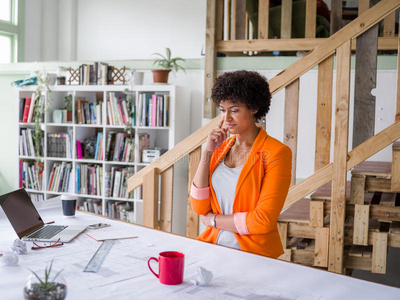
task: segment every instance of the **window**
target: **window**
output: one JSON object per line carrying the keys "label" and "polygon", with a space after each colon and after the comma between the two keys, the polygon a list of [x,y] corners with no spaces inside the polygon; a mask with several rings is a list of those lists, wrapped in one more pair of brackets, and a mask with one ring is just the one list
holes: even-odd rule
{"label": "window", "polygon": [[23,30],[24,12],[25,0],[0,0],[0,63],[10,63],[19,61],[23,61],[23,42],[24,34]]}

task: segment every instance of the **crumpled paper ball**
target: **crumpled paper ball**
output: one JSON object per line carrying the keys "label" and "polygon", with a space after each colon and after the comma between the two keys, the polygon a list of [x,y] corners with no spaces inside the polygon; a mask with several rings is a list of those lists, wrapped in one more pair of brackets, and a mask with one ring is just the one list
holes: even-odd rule
{"label": "crumpled paper ball", "polygon": [[202,267],[198,267],[197,271],[197,275],[193,276],[191,279],[192,283],[193,283],[196,285],[200,285],[204,286],[209,284],[211,281],[213,277],[213,276],[212,272],[209,271]]}
{"label": "crumpled paper ball", "polygon": [[17,254],[11,251],[2,251],[2,256],[0,256],[0,262],[5,265],[17,265],[19,260]]}
{"label": "crumpled paper ball", "polygon": [[12,246],[11,245],[12,250],[18,254],[26,254],[27,252],[27,250],[26,243],[25,243],[18,239],[15,239]]}

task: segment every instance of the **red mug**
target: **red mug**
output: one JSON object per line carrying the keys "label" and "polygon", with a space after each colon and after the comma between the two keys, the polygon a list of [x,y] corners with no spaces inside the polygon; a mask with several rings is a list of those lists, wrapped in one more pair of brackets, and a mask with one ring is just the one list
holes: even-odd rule
{"label": "red mug", "polygon": [[[148,261],[148,266],[151,271],[159,280],[162,284],[171,285],[175,285],[179,284],[183,282],[184,266],[184,254],[179,252],[173,251],[169,251],[165,252],[161,252],[158,259],[152,256]],[[159,274],[156,274],[153,270],[150,265],[151,260],[157,261],[159,266]]]}

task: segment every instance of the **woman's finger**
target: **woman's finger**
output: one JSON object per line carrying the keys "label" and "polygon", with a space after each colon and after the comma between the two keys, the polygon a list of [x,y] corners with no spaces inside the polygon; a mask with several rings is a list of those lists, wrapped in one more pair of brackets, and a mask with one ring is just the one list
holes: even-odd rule
{"label": "woman's finger", "polygon": [[221,128],[224,122],[224,118],[222,117],[217,127],[220,128]]}

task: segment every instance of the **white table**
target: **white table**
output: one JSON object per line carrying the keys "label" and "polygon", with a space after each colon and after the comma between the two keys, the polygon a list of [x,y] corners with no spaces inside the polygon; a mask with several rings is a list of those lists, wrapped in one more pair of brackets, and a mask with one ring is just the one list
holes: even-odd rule
{"label": "white table", "polygon": [[[400,289],[360,280],[349,277],[247,253],[137,226],[98,217],[93,215],[77,212],[76,218],[62,218],[60,208],[39,210],[44,222],[55,221],[60,224],[87,224],[106,222],[112,225],[109,229],[127,229],[138,235],[137,239],[118,240],[111,249],[98,273],[87,273],[81,272],[101,243],[83,234],[73,241],[60,247],[32,251],[28,249],[28,254],[19,256],[19,264],[15,266],[0,265],[0,299],[23,299],[23,286],[30,272],[27,268],[35,270],[42,269],[54,258],[54,267],[62,270],[68,286],[67,299],[233,299],[352,299],[400,299]],[[162,285],[148,269],[146,260],[164,250],[176,250],[185,253],[185,270],[184,281],[181,285],[171,286]],[[17,236],[0,208],[0,249],[7,250]],[[209,286],[199,287],[192,284],[190,278],[196,274],[198,265],[212,271],[214,278]]]}

